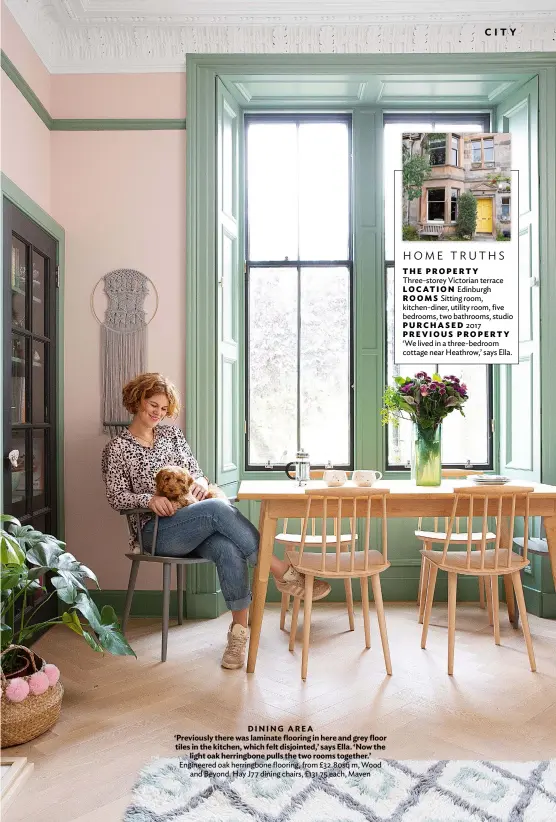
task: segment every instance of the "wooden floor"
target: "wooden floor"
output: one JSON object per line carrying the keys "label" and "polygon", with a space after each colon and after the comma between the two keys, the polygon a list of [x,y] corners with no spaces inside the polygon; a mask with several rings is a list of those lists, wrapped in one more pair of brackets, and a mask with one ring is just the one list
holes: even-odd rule
{"label": "wooden floor", "polygon": [[317,602],[313,610],[312,640],[307,683],[300,681],[300,642],[294,654],[288,653],[288,635],[278,629],[279,609],[270,605],[265,612],[256,674],[221,669],[220,660],[229,618],[186,623],[170,629],[168,661],[160,664],[160,625],[154,620],[135,620],[130,623],[129,637],[139,659],[96,655],[76,636],[62,626],[51,631],[35,646],[47,660],[61,667],[65,692],[61,718],[53,730],[29,744],[8,750],[15,755],[26,755],[36,767],[23,792],[4,816],[5,822],[20,822],[39,817],[57,822],[119,822],[128,803],[132,785],[140,768],[155,756],[174,756],[174,733],[247,733],[247,724],[312,724],[315,733],[370,733],[387,736],[386,758],[540,759],[556,757],[556,622],[529,617],[539,672],[530,673],[523,636],[508,624],[506,613],[501,611],[501,647],[496,647],[484,612],[472,604],[458,607],[454,678],[447,676],[447,606],[441,603],[433,609],[427,650],[421,650],[415,605],[386,603],[386,613],[394,676],[385,674],[375,613],[371,614],[372,649],[365,651],[361,611],[356,607],[356,631],[350,634],[344,606]]}

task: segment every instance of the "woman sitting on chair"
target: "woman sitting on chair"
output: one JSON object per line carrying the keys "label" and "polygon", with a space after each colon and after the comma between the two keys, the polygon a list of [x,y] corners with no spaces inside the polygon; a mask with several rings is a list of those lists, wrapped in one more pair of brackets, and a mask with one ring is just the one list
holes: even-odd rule
{"label": "woman sitting on chair", "polygon": [[[155,548],[155,555],[181,557],[189,555],[209,559],[216,565],[224,598],[233,615],[221,664],[226,668],[241,668],[245,662],[248,610],[251,600],[248,565],[256,565],[260,535],[255,526],[235,508],[222,499],[207,498],[208,481],[199,466],[181,430],[175,425],[158,425],[165,417],[172,418],[179,413],[179,400],[175,386],[159,373],[144,373],[127,383],[123,389],[123,405],[133,418],[128,428],[110,441],[103,450],[102,471],[109,503],[115,509],[149,508],[160,517]],[[187,469],[195,480],[191,490],[198,503],[175,510],[173,503],[155,493],[155,475],[161,467],[173,465]],[[299,596],[304,588],[303,575],[273,554],[270,569],[279,591]],[[154,518],[146,514],[141,519],[142,539],[145,547],[151,548],[154,529]],[[321,599],[329,593],[330,585],[322,580],[315,580],[312,599]]]}

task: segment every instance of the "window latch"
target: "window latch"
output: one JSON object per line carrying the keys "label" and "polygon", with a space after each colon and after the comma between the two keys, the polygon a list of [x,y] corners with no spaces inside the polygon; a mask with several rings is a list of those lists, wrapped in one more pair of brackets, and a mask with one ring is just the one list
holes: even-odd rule
{"label": "window latch", "polygon": [[268,470],[272,470],[274,467],[273,463],[272,465],[269,459],[265,464],[264,468]]}

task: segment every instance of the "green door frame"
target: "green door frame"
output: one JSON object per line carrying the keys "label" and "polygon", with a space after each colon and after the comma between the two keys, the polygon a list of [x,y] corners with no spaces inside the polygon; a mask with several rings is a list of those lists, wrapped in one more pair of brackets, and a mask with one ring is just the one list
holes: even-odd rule
{"label": "green door frame", "polygon": [[[549,351],[556,350],[556,325],[549,322],[550,306],[556,306],[556,278],[550,277],[547,262],[556,258],[556,233],[549,231],[556,221],[556,192],[551,182],[556,178],[556,152],[549,135],[556,133],[556,55],[548,53],[503,54],[374,55],[192,55],[187,57],[187,238],[186,261],[186,422],[187,436],[205,470],[213,475],[216,464],[216,424],[214,395],[216,358],[215,347],[216,264],[214,239],[216,174],[215,128],[215,99],[216,77],[222,78],[265,74],[287,76],[310,73],[323,76],[341,73],[436,74],[521,73],[525,76],[539,75],[540,262],[540,283],[542,291],[541,344],[542,426],[542,477],[545,482],[556,482],[556,415],[549,412],[556,401],[556,388],[549,379]],[[381,461],[384,443],[379,435],[362,450],[363,408],[370,399],[376,401],[383,384],[383,335],[378,327],[360,333],[366,324],[357,319],[363,309],[356,306],[356,377],[372,395],[365,398],[362,390],[356,394],[356,462]],[[375,179],[373,200],[358,204],[356,191],[355,209],[368,224],[367,251],[378,272],[384,272],[384,258],[382,235],[382,179]],[[372,303],[383,305],[383,277],[377,277],[372,285],[356,274],[356,299],[360,298],[359,289],[374,288]],[[354,116],[369,118],[369,129],[381,129],[383,108],[376,106],[354,111]],[[402,103],[387,109],[426,110],[428,106],[421,101],[418,106]],[[449,110],[457,103],[443,100],[443,104],[434,108]],[[368,344],[358,336],[368,332],[374,337]],[[376,139],[374,150],[380,151],[381,141]],[[380,157],[374,157],[375,168],[380,167]],[[476,111],[477,104],[466,107]]]}
{"label": "green door frame", "polygon": [[[57,222],[10,179],[2,172],[0,184],[1,194],[56,240],[57,244],[58,287],[56,296],[57,360],[58,375],[57,380],[57,391],[58,397],[56,426],[58,470],[57,475],[57,492],[58,502],[57,511],[58,533],[59,538],[64,539],[64,315],[65,247],[65,230]],[[3,498],[3,472],[0,472],[0,498]],[[3,431],[2,422],[3,408],[0,412],[0,432]],[[2,308],[3,289],[0,289],[0,313]],[[2,457],[4,452],[2,442]]]}

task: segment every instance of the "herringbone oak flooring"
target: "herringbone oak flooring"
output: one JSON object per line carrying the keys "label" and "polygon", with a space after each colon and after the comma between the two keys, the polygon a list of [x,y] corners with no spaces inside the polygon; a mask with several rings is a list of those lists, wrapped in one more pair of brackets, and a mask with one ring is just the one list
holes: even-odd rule
{"label": "herringbone oak flooring", "polygon": [[385,758],[538,759],[556,757],[556,622],[529,617],[539,672],[530,673],[522,632],[513,630],[501,609],[501,647],[495,646],[485,612],[472,605],[458,606],[454,678],[447,675],[447,606],[441,603],[434,606],[426,651],[422,651],[415,604],[385,604],[394,676],[386,677],[375,614],[371,614],[372,649],[365,651],[361,606],[356,603],[356,631],[349,632],[345,606],[317,602],[313,610],[312,638],[307,682],[300,679],[300,642],[294,654],[288,653],[288,635],[278,629],[279,608],[267,605],[255,675],[221,669],[219,664],[229,618],[186,623],[170,629],[168,661],[160,664],[160,626],[157,620],[131,620],[129,638],[139,660],[97,655],[67,628],[55,628],[37,643],[36,649],[60,667],[65,688],[62,716],[53,730],[29,744],[10,749],[9,754],[26,756],[36,764],[33,774],[5,817],[6,822],[20,822],[39,817],[57,822],[119,822],[130,798],[130,789],[140,768],[154,756],[174,756],[174,733],[247,733],[247,724],[311,724],[316,734],[372,733],[387,736]]}

